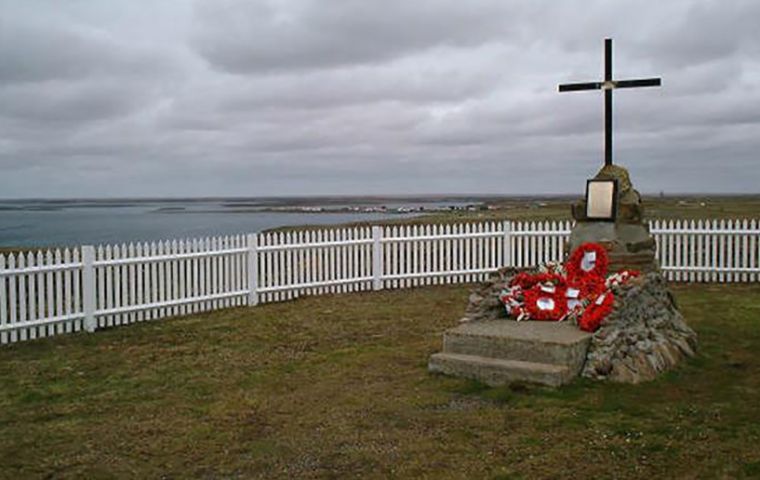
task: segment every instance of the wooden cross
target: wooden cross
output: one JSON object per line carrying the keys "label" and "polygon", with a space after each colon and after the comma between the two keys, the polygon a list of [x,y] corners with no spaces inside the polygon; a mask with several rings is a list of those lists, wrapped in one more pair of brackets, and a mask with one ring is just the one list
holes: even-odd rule
{"label": "wooden cross", "polygon": [[559,85],[559,92],[587,90],[604,90],[605,96],[605,165],[612,165],[612,90],[618,88],[650,87],[661,86],[661,78],[652,78],[628,80],[612,80],[612,39],[607,38],[605,41],[605,73],[603,82],[593,82],[566,84]]}

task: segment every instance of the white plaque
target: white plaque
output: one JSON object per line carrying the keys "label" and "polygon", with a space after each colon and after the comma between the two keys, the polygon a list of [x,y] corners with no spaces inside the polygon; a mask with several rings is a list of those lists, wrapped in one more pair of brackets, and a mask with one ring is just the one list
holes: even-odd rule
{"label": "white plaque", "polygon": [[593,219],[613,219],[614,213],[614,205],[615,185],[613,181],[588,181],[587,204],[587,217]]}

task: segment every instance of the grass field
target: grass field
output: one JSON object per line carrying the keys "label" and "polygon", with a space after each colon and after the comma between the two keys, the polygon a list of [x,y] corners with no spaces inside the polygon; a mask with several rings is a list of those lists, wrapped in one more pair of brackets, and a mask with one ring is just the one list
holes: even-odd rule
{"label": "grass field", "polygon": [[697,286],[676,287],[676,296],[686,316],[700,336],[700,355],[656,382],[635,386],[581,382],[556,391],[522,385],[493,389],[471,382],[426,373],[427,356],[440,349],[441,333],[461,316],[468,290],[465,285],[321,297],[154,322],[89,334],[78,334],[0,348],[0,477],[5,478],[463,478],[748,478],[760,476],[760,286]]}
{"label": "grass field", "polygon": [[[760,217],[760,196],[690,196],[686,197],[647,197],[643,199],[645,217],[649,219],[739,219]],[[578,199],[572,198],[556,198],[531,201],[527,200],[494,200],[493,205],[498,208],[494,210],[471,212],[457,212],[429,215],[412,221],[419,221],[431,220],[444,222],[475,219],[488,220],[571,220],[570,204]]]}

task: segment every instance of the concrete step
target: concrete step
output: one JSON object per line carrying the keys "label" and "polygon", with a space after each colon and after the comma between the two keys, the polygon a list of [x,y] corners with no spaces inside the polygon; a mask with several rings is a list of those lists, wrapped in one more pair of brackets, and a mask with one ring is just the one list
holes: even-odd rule
{"label": "concrete step", "polygon": [[429,371],[439,373],[478,380],[490,386],[498,386],[520,381],[556,387],[570,382],[577,376],[565,366],[515,360],[510,360],[490,358],[474,355],[467,355],[451,353],[436,353],[431,356],[428,367]]}
{"label": "concrete step", "polygon": [[495,320],[479,322],[467,323],[444,332],[443,353],[482,357],[494,359],[557,365],[565,367],[574,375],[578,375],[584,364],[591,334],[579,330],[576,326],[566,323],[535,321],[518,322],[509,320]]}

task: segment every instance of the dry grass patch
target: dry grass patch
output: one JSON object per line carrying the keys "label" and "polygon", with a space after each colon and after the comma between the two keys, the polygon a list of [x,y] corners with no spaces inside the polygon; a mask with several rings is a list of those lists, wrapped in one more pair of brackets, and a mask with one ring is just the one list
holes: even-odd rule
{"label": "dry grass patch", "polygon": [[445,286],[402,291],[328,296],[168,320],[100,332],[48,339],[0,349],[0,477],[352,478],[455,478],[618,477],[751,477],[760,473],[760,357],[760,286],[690,286],[677,288],[676,294],[688,319],[700,335],[701,356],[664,378],[639,387],[581,382],[557,391],[519,385],[493,390],[476,383],[427,374],[427,356],[440,348],[441,332],[456,322],[464,307],[468,286]]}

